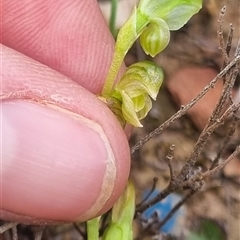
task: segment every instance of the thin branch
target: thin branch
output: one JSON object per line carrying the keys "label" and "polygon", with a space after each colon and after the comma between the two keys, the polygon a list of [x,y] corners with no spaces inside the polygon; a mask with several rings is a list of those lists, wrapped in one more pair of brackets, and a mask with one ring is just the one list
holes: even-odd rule
{"label": "thin branch", "polygon": [[178,181],[184,181],[184,180],[189,173],[191,168],[194,166],[203,148],[207,142],[208,139],[214,131],[222,125],[223,125],[227,118],[240,107],[240,101],[239,103],[233,104],[229,107],[221,117],[222,118],[216,119],[216,120],[211,126],[207,126],[202,132],[195,145],[188,159],[180,172],[177,177]]}
{"label": "thin branch", "polygon": [[[201,174],[197,173],[192,177],[186,181],[186,176],[188,176],[191,168],[193,167],[193,163],[191,158],[189,158],[189,159],[185,164],[180,172],[174,181],[169,183],[169,185],[156,196],[146,203],[140,206],[136,210],[137,213],[141,213],[165,198],[170,194],[177,189],[181,188],[185,188],[187,187],[195,190],[201,188],[202,183],[202,179]],[[223,124],[226,120],[229,115],[235,111],[240,107],[240,101],[239,103],[231,105],[221,117],[221,118],[216,121],[208,130],[204,132],[204,134],[209,135],[211,135],[213,131]],[[192,153],[193,156],[198,155],[201,153],[202,149],[202,145],[204,141],[204,136],[201,137],[203,138],[200,138],[195,146],[199,144],[199,148],[197,147]]]}
{"label": "thin branch", "polygon": [[164,189],[156,196],[149,201],[144,204],[143,204],[137,208],[136,207],[136,212],[137,214],[146,211],[146,210],[154,205],[164,199],[176,189],[176,188],[169,187],[171,186],[169,184],[168,187],[167,187]]}
{"label": "thin branch", "polygon": [[1,226],[0,227],[0,234],[2,234],[6,231],[14,227],[15,226],[16,226],[20,223],[11,222],[7,222],[9,223],[6,223]]}
{"label": "thin branch", "polygon": [[[238,73],[239,64],[239,60],[238,60],[233,68],[230,68],[228,72],[225,74],[226,76],[224,85],[222,93],[218,102],[209,119],[208,123],[205,127],[197,141],[189,157],[178,176],[179,181],[183,181],[185,177],[185,176],[189,174],[190,170],[195,164],[202,151],[203,148],[207,142],[214,130],[215,130],[225,122],[226,118],[227,117],[232,113],[238,109],[238,106],[237,106],[233,104],[231,105],[233,108],[230,107],[222,116],[223,117],[219,118],[221,113],[223,110],[224,106],[231,95],[233,86]],[[240,59],[240,57],[238,54],[237,58]]]}
{"label": "thin branch", "polygon": [[[227,40],[225,50],[226,48],[226,52],[229,58],[230,49],[231,50],[233,35],[234,28],[232,23],[230,23],[229,28],[229,30]],[[229,64],[229,59],[228,57],[228,62],[224,63],[227,65]]]}
{"label": "thin branch", "polygon": [[208,170],[205,172],[204,173],[200,172],[197,174],[191,179],[190,179],[183,184],[187,185],[191,185],[192,183],[193,182],[198,181],[200,182],[209,177],[213,175],[217,172],[222,169],[231,161],[237,156],[240,154],[240,145],[238,145],[235,150],[223,163],[216,166],[211,170]]}
{"label": "thin branch", "polygon": [[235,150],[227,159],[227,160],[224,161],[224,163],[218,165],[214,168],[211,170],[207,171],[201,175],[203,176],[201,177],[205,178],[209,177],[215,174],[215,173],[223,168],[232,160],[238,155],[240,154],[240,145],[238,145]]}
{"label": "thin branch", "polygon": [[234,57],[235,56],[236,57],[240,56],[240,38],[238,41],[237,47],[235,53]]}
{"label": "thin branch", "polygon": [[221,51],[223,58],[223,67],[229,63],[229,57],[225,47],[224,39],[223,34],[222,25],[224,21],[223,20],[223,19],[225,15],[226,10],[226,6],[224,6],[221,10],[219,15],[217,29],[217,35],[219,42],[219,48]]}
{"label": "thin branch", "polygon": [[164,218],[156,227],[156,229],[161,229],[170,219],[179,209],[182,206],[186,203],[186,201],[190,199],[196,192],[197,191],[191,190],[188,194],[177,203],[171,210]]}
{"label": "thin branch", "polygon": [[158,179],[159,178],[155,177],[154,176],[153,181],[152,187],[150,191],[142,201],[136,205],[137,208],[142,205],[145,201],[149,199],[149,198],[156,188],[156,186]]}
{"label": "thin branch", "polygon": [[223,141],[217,154],[217,155],[211,165],[210,170],[212,170],[217,164],[218,166],[219,160],[227,146],[236,130],[238,125],[240,121],[240,117],[237,116],[237,114],[234,114],[233,118],[232,123]]}
{"label": "thin branch", "polygon": [[33,230],[34,232],[34,240],[41,240],[42,238],[42,236],[46,226],[44,225],[40,225],[38,226],[34,226]]}
{"label": "thin branch", "polygon": [[15,226],[13,226],[11,230],[12,230],[12,239],[14,240],[18,240],[17,226],[16,224]]}
{"label": "thin branch", "polygon": [[[235,65],[235,66],[228,71],[223,78],[224,85],[223,88],[222,93],[218,102],[209,120],[209,125],[217,119],[220,115],[223,109],[225,104],[226,104],[228,99],[231,99],[232,88],[233,88],[237,75],[238,74],[234,74],[235,71],[238,68],[239,61]],[[219,40],[220,49],[221,49],[224,61],[223,66],[224,68],[226,64],[229,63],[229,57],[225,46],[223,46],[222,39],[223,36],[221,36]],[[231,45],[231,35],[231,29],[228,37],[227,44]],[[225,12],[226,9],[223,8],[221,12],[223,15],[222,17],[224,16]],[[219,20],[219,21],[222,22],[221,18],[221,14],[220,13]],[[219,28],[220,28],[220,30],[217,32],[221,31],[221,27],[222,27],[220,22]],[[227,46],[230,48],[231,48],[231,46]],[[234,71],[234,67],[235,67],[235,70]]]}
{"label": "thin branch", "polygon": [[[161,222],[158,215],[152,217],[150,222],[148,223],[146,228],[142,231],[140,235],[142,240],[142,237],[148,235],[146,234],[151,233],[156,234],[170,219],[182,205],[196,193],[196,191],[192,190],[187,194],[187,195],[178,202],[164,218]],[[136,238],[139,239],[141,238]]]}
{"label": "thin branch", "polygon": [[86,234],[76,222],[74,224],[73,222],[73,227],[77,230],[81,237],[83,237],[85,239],[87,235]]}
{"label": "thin branch", "polygon": [[170,147],[168,154],[166,157],[166,161],[167,159],[170,175],[170,183],[174,181],[175,179],[175,175],[173,171],[172,161],[173,161],[175,146],[173,143]]}

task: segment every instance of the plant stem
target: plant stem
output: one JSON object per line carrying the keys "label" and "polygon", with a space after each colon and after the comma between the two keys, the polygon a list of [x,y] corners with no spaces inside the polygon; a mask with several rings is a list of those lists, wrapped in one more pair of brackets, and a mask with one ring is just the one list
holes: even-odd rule
{"label": "plant stem", "polygon": [[132,46],[144,29],[149,22],[147,18],[138,11],[137,12],[136,6],[131,16],[128,20],[122,27],[119,32],[118,35],[116,43],[115,48],[113,59],[103,88],[102,93],[103,96],[110,95],[111,92],[116,78],[117,78],[118,73],[121,66],[124,60],[124,58],[126,54]]}
{"label": "plant stem", "polygon": [[117,35],[116,24],[116,17],[118,4],[118,0],[111,0],[111,12],[109,26],[111,32],[114,37],[115,39]]}
{"label": "plant stem", "polygon": [[87,222],[87,239],[90,240],[99,240],[99,223],[100,217],[98,217],[93,219],[92,219],[88,221]]}

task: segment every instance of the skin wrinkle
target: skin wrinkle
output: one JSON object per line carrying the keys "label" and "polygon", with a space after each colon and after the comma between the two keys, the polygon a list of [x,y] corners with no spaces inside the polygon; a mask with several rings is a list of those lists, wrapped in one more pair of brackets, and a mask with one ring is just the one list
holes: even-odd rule
{"label": "skin wrinkle", "polygon": [[[101,25],[105,25],[107,30],[107,25],[104,19],[96,19],[95,15],[100,13],[96,2],[92,0],[84,1],[77,1],[73,0],[67,1],[46,1],[35,0],[37,1],[24,2],[19,5],[19,10],[15,17],[12,13],[14,6],[9,6],[7,1],[2,5],[6,5],[4,13],[10,11],[10,16],[13,18],[3,23],[2,32],[4,33],[3,42],[4,44],[17,50],[45,64],[69,77],[70,77],[95,94],[100,92],[103,84],[104,79],[99,80],[99,76],[106,76],[111,59],[103,57],[99,66],[93,67],[96,63],[96,55],[103,54],[107,56],[112,55],[113,43],[113,39],[109,42],[110,37],[103,30],[97,33],[94,24],[89,24],[89,18],[98,25],[101,20]],[[14,20],[19,16],[28,20],[28,22]],[[84,63],[78,66],[75,61]],[[88,14],[79,14],[79,12],[88,12]],[[88,11],[90,6],[93,11]],[[79,29],[85,29],[85,31],[79,31]],[[32,11],[27,11],[28,7]]]}
{"label": "skin wrinkle", "polygon": [[[40,74],[37,76],[31,72],[24,72],[24,77],[27,79],[31,79],[31,83],[25,81],[22,86],[17,82],[13,85],[14,81],[9,84],[8,85],[6,81],[2,84],[7,84],[9,88],[5,88],[8,93],[13,91],[12,98],[24,98],[35,99],[44,102],[47,97],[49,102],[56,102],[62,105],[71,105],[68,103],[75,103],[72,98],[71,94],[69,93],[69,89],[72,89],[73,92],[76,92],[76,88],[82,88],[77,83],[73,82],[69,83],[68,79],[64,77],[63,81],[61,83],[56,81],[57,82],[50,81],[47,79],[51,79],[51,75],[53,78],[58,75],[63,76],[56,72],[50,71],[52,70],[37,63],[37,61],[35,65],[31,62],[32,72],[35,68],[39,72],[39,66],[46,74],[47,78],[41,74],[44,78],[44,82],[41,82],[41,87],[37,84],[40,83],[38,80],[40,78]],[[19,59],[13,55],[11,62],[15,67],[15,75],[21,76],[22,74],[21,70],[23,64],[26,65],[29,63],[28,58],[24,63],[22,59],[20,64]],[[78,106],[72,105],[70,110],[77,113],[77,108],[81,107],[86,105],[88,103],[84,103],[84,99],[79,96],[78,101]],[[21,90],[25,89],[20,93],[14,89],[19,88],[19,85]],[[53,93],[50,89],[57,89],[57,91]],[[36,99],[36,93],[38,93],[37,97],[39,98]],[[54,97],[56,96],[61,96],[58,98]],[[75,96],[76,94],[72,94]],[[84,112],[83,110],[80,111]],[[67,84],[67,86],[64,85]]]}
{"label": "skin wrinkle", "polygon": [[[42,34],[40,30],[44,28],[48,28],[49,19],[50,15],[45,16],[47,17],[42,18],[42,15],[49,11],[49,10],[40,3],[36,6],[31,4],[23,4],[20,2],[19,6],[14,5],[17,3],[11,2],[15,4],[13,4],[12,9],[20,9],[14,13],[8,21],[5,20],[6,19],[5,15],[9,15],[7,14],[4,15],[4,22],[3,26],[6,25],[7,32],[9,32],[6,37],[3,30],[3,42],[7,45],[11,46],[11,39],[17,36],[19,41],[15,42],[14,40],[14,46],[21,47],[31,46],[31,49],[34,49],[34,43]],[[10,5],[10,9],[4,9],[4,13],[12,12]],[[19,21],[15,21],[12,25],[12,19],[20,19]],[[28,34],[21,34],[28,31]],[[36,19],[42,19],[39,21]],[[34,22],[39,22],[37,24]]]}
{"label": "skin wrinkle", "polygon": [[[20,99],[22,94],[28,97],[32,98],[32,92],[38,92],[38,96],[43,100],[46,95],[51,94],[48,89],[54,88],[58,88],[58,95],[61,96],[59,99],[53,99],[57,101],[70,102],[66,99],[71,99],[67,97],[63,98],[64,95],[68,97],[67,93],[63,95],[65,87],[64,88],[64,83],[58,84],[58,82],[49,81],[45,76],[48,76],[48,78],[52,78],[59,77],[59,75],[64,78],[66,84],[70,84],[67,78],[56,72],[55,72],[48,68],[36,62],[33,63],[30,59],[26,58],[19,61],[19,58],[14,55],[12,55],[11,61],[8,62],[4,61],[3,63],[6,67],[10,65],[14,65],[14,72],[8,71],[5,77],[10,78],[16,76],[21,76],[22,74],[21,69],[30,63],[33,73],[36,69],[37,75],[30,72],[24,72],[24,77],[32,82],[24,81],[24,83],[20,82],[11,81],[11,85],[6,84],[8,83],[3,81],[3,85],[4,84],[9,85],[4,89],[3,94],[11,92],[13,92],[12,98],[13,97],[18,95]],[[77,83],[71,82],[70,88],[81,87]],[[38,79],[42,78],[46,81],[39,82]],[[16,88],[20,90],[19,92],[14,91]],[[39,71],[39,68],[42,68],[41,71]],[[54,96],[54,94],[51,95]]]}

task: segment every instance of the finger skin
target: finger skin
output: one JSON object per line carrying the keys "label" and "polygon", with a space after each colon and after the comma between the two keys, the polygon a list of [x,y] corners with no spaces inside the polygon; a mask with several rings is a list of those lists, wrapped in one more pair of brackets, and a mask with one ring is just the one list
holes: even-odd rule
{"label": "finger skin", "polygon": [[[110,208],[122,192],[128,179],[130,167],[130,153],[127,138],[113,114],[98,98],[67,77],[9,48],[2,46],[2,87],[1,97],[4,113],[7,118],[5,126],[13,123],[14,127],[18,128],[17,137],[13,138],[17,143],[19,153],[14,155],[9,162],[9,153],[3,156],[2,173],[14,182],[5,182],[6,178],[1,178],[2,182],[1,215],[6,218],[12,218],[14,214],[26,215],[20,221],[35,222],[66,221],[83,221],[96,214],[101,213]],[[89,196],[96,200],[100,190],[104,196],[105,189],[100,189],[101,180],[94,175],[101,175],[110,164],[106,186],[112,182],[111,165],[116,164],[116,176],[113,186],[112,193],[100,212],[97,207],[88,212],[91,203]],[[74,139],[72,144],[81,151],[66,150],[70,157],[59,160],[59,155],[50,154],[46,160],[43,156],[48,153],[50,147],[56,152],[65,147],[68,148],[72,145],[66,144],[66,138]],[[43,129],[40,136],[45,138],[39,140],[39,144],[32,144],[35,134],[35,129]],[[95,140],[91,146],[81,143],[88,140],[90,143],[91,137]],[[89,173],[91,181],[86,181],[86,188],[82,186]],[[18,196],[13,195],[16,191],[15,184],[20,188]],[[90,164],[86,164],[85,156],[90,155]],[[13,141],[3,135],[3,140]],[[67,168],[65,175],[60,172]],[[94,183],[97,189],[93,190],[89,186],[94,187]],[[28,167],[34,172],[29,171],[25,174]],[[38,176],[31,178],[31,173]],[[53,142],[51,137],[57,135]],[[47,169],[49,174],[43,176]],[[22,158],[20,154],[24,154],[27,156]],[[51,162],[59,163],[51,166]],[[75,189],[74,193],[71,189],[72,185]],[[86,154],[80,153],[86,149]],[[48,148],[47,142],[52,143]],[[33,152],[29,159],[29,152]],[[21,179],[25,185],[17,180]],[[14,209],[13,214],[8,213]],[[24,131],[29,134],[24,136]],[[91,136],[89,141],[86,136]],[[24,195],[20,194],[22,189]],[[48,126],[47,122],[52,122]],[[10,149],[8,153],[14,151]],[[30,201],[27,196],[31,196]],[[46,197],[51,200],[46,201]],[[83,209],[84,204],[87,209]],[[26,124],[29,119],[30,123]]]}
{"label": "finger skin", "polygon": [[114,42],[107,25],[101,13],[96,0],[53,0],[45,1],[39,0],[29,1],[2,0],[2,25],[0,29],[0,41],[5,45],[32,58],[69,77],[93,93],[100,93],[111,62],[114,46]]}

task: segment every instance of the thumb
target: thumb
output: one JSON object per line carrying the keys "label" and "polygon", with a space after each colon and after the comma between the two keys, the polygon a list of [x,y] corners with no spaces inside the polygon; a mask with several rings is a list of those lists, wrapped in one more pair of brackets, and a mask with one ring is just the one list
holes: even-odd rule
{"label": "thumb", "polygon": [[124,133],[111,111],[91,93],[62,75],[35,61],[8,48],[3,46],[2,51],[3,56],[2,73],[3,80],[1,96],[2,120],[2,145],[0,189],[0,214],[2,219],[20,222],[36,223],[76,221],[84,221],[106,211],[112,206],[124,189],[129,174],[130,158],[128,143]]}

